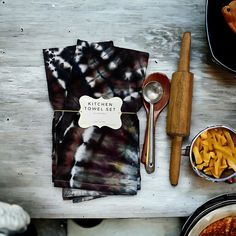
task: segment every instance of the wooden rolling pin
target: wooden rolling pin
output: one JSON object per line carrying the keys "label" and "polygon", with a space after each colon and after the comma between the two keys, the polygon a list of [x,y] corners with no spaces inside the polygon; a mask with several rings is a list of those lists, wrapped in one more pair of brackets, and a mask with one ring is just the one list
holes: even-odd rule
{"label": "wooden rolling pin", "polygon": [[167,134],[172,137],[172,142],[170,162],[170,181],[172,185],[176,186],[178,183],[180,169],[181,157],[181,151],[183,139],[184,137],[189,136],[190,131],[191,113],[192,101],[193,79],[193,74],[189,72],[190,62],[190,57],[191,35],[189,32],[185,32],[183,35],[180,55],[180,59],[178,67],[178,71],[173,73],[171,83],[170,97],[167,116]]}

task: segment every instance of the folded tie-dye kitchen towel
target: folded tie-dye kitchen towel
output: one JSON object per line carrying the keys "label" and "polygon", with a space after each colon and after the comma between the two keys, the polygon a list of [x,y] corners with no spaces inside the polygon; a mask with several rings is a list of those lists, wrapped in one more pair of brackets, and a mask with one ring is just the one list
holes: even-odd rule
{"label": "folded tie-dye kitchen towel", "polygon": [[[66,199],[75,197],[82,201],[84,197],[95,197],[116,194],[135,194],[140,187],[139,138],[139,121],[136,113],[141,108],[141,87],[144,78],[148,60],[148,54],[144,52],[121,48],[113,46],[113,42],[94,43],[78,40],[77,45],[60,49],[48,49],[44,50],[44,56],[48,87],[49,97],[51,103],[54,110],[53,129],[53,150],[52,154],[53,162],[53,179],[55,187],[64,187],[63,196]],[[80,97],[85,95],[95,98],[103,97],[107,99],[115,97],[121,98],[123,102],[121,109],[122,113],[121,118],[122,124],[120,128],[116,130],[105,126],[100,128],[96,126],[92,126],[87,128],[83,128],[78,125],[80,117]],[[83,193],[75,190],[80,188]]]}

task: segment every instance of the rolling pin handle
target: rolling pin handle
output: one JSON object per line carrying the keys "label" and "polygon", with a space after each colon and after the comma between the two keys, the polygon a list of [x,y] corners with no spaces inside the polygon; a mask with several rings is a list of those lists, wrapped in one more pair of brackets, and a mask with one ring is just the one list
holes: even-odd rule
{"label": "rolling pin handle", "polygon": [[191,38],[191,33],[189,32],[185,32],[183,35],[182,41],[180,54],[180,58],[179,62],[178,71],[183,71],[188,72],[190,67],[190,56]]}
{"label": "rolling pin handle", "polygon": [[181,155],[181,150],[183,139],[183,137],[179,136],[174,136],[172,140],[171,154],[170,163],[170,181],[173,186],[176,186],[178,183],[179,175],[180,171]]}

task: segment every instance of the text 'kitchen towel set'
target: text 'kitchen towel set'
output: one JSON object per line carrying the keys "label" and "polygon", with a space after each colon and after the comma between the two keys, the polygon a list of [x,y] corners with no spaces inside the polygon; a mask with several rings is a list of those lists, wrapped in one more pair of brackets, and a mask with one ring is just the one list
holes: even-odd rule
{"label": "text 'kitchen towel set'", "polygon": [[[52,156],[52,179],[55,187],[63,187],[63,199],[71,199],[75,202],[80,202],[97,198],[109,195],[135,195],[140,188],[139,128],[139,122],[137,114],[142,105],[141,94],[142,84],[144,79],[148,61],[148,53],[139,51],[116,47],[111,41],[95,43],[89,43],[86,41],[78,40],[76,45],[63,48],[52,48],[43,50],[49,96],[50,102],[54,110],[54,115],[52,125],[52,135],[53,139]],[[99,127],[95,125],[83,128],[79,125],[81,104],[79,99],[85,95],[95,99],[103,98],[108,100],[112,98],[117,97],[122,100],[121,111],[121,127],[117,129],[105,126]],[[112,115],[109,119],[113,119]]]}

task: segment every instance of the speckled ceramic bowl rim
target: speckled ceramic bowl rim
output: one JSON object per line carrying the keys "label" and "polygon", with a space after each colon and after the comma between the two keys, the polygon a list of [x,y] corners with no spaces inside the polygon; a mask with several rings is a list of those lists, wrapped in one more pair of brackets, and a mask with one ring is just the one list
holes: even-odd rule
{"label": "speckled ceramic bowl rim", "polygon": [[223,128],[228,130],[233,133],[236,134],[236,131],[230,127],[229,126],[221,125],[213,125],[215,126],[210,126],[204,129],[197,134],[192,141],[190,146],[189,153],[190,162],[193,169],[197,175],[207,180],[214,182],[224,182],[236,176],[236,172],[226,177],[222,178],[218,178],[211,177],[205,174],[201,171],[197,169],[193,159],[193,154],[192,149],[193,151],[193,146],[198,137],[204,132],[208,130],[219,128]]}

